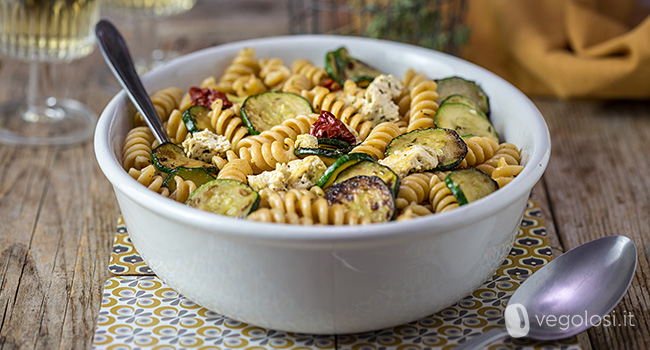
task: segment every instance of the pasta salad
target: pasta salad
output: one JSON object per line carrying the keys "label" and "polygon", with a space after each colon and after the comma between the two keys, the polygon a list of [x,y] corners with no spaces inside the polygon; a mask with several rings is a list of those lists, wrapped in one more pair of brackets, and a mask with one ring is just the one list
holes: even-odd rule
{"label": "pasta salad", "polygon": [[209,77],[186,91],[171,87],[155,92],[151,98],[172,142],[159,145],[139,114],[134,115],[132,127],[123,144],[122,165],[129,175],[151,190],[187,205],[218,214],[263,222],[324,225],[365,224],[408,219],[448,211],[486,196],[511,182],[523,169],[519,147],[502,141],[491,123],[488,97],[477,83],[456,76],[433,80],[409,68],[401,78],[379,71],[369,64],[350,55],[344,46],[326,54],[323,66],[304,59],[286,63],[278,58],[257,58],[253,48],[241,49],[220,77]]}

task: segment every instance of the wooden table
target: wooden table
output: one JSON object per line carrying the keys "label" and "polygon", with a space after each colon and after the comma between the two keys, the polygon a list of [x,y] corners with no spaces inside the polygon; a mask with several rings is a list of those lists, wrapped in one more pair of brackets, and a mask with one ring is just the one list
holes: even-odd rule
{"label": "wooden table", "polygon": [[[65,147],[17,147],[0,145],[0,349],[77,349],[90,347],[100,305],[103,282],[108,277],[107,264],[119,209],[110,185],[97,166],[91,140],[81,144]],[[650,131],[650,101],[567,101],[548,98],[534,98],[535,102],[547,121],[552,135],[553,151],[547,171],[534,191],[540,200],[554,253],[558,254],[585,242],[608,235],[621,234],[632,238],[638,247],[639,261],[633,284],[615,311],[617,315],[633,315],[634,327],[596,327],[581,337],[584,349],[644,349],[650,346],[650,325],[648,309],[650,305],[650,268],[648,264],[650,249]],[[234,40],[288,33],[286,11],[282,2],[254,1],[239,5],[215,0],[201,2],[190,13],[172,18],[161,29],[164,48],[186,52]],[[99,52],[72,64],[58,67],[59,92],[84,101],[99,113],[115,92],[114,85]],[[26,65],[5,59],[0,59],[0,102],[20,94],[26,78]],[[113,19],[129,41],[129,22]]]}

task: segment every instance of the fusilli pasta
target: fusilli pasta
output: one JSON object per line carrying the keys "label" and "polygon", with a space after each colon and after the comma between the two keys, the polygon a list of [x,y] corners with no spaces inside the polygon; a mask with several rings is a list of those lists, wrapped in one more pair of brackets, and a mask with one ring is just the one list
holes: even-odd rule
{"label": "fusilli pasta", "polygon": [[258,135],[251,135],[241,140],[240,147],[250,147],[254,145],[261,145],[266,143],[270,143],[274,141],[282,141],[287,138],[289,138],[295,141],[298,135],[309,133],[311,125],[315,122],[319,115],[312,114],[310,115],[303,115],[293,118],[285,120],[282,124],[275,126],[268,130],[262,132]]}
{"label": "fusilli pasta", "polygon": [[278,58],[271,58],[269,59],[263,59],[259,60],[259,64],[261,68],[260,73],[260,78],[263,79],[264,84],[271,90],[279,90],[283,85],[286,80],[291,76],[291,72],[289,68],[285,66],[282,60]]}
{"label": "fusilli pasta", "polygon": [[522,172],[523,166],[519,165],[509,164],[506,161],[505,157],[500,157],[494,170],[491,175],[493,179],[497,182],[500,188],[504,187],[506,185],[512,181],[518,175]]}
{"label": "fusilli pasta", "polygon": [[365,153],[371,155],[376,159],[380,159],[384,158],[384,154],[386,147],[391,140],[401,134],[401,132],[396,124],[391,122],[379,123],[375,128],[374,127],[368,136],[362,143],[355,147],[349,152],[354,153]]}
{"label": "fusilli pasta", "polygon": [[356,131],[359,136],[359,140],[365,140],[373,129],[373,122],[365,120],[363,115],[359,114],[355,114],[344,122],[352,129]]}
{"label": "fusilli pasta", "polygon": [[145,126],[140,126],[134,128],[129,131],[124,142],[122,156],[122,164],[125,170],[132,168],[139,170],[151,164],[151,160],[150,156],[155,138],[153,134],[149,128]]}
{"label": "fusilli pasta", "polygon": [[436,102],[438,95],[436,92],[436,83],[430,80],[425,80],[414,86],[410,91],[410,95],[411,99],[410,104],[410,117],[407,131],[412,131],[418,129],[435,127],[434,120],[435,113],[438,109],[438,105]]}
{"label": "fusilli pasta", "polygon": [[255,221],[281,223],[312,225],[344,225],[367,224],[372,222],[370,216],[359,216],[356,212],[347,210],[340,204],[335,204],[330,206],[324,198],[318,198],[309,205],[306,206],[305,210],[299,213],[295,212],[285,212],[280,209],[266,208],[259,209],[249,215],[247,219]]}
{"label": "fusilli pasta", "polygon": [[337,97],[335,93],[324,87],[320,86],[316,86],[306,94],[302,95],[310,101],[314,110],[319,112],[323,110],[327,111],[333,114],[336,118],[346,122],[349,118],[355,114],[355,110],[352,106],[347,106],[345,102]]}
{"label": "fusilli pasta", "polygon": [[268,91],[262,80],[252,73],[248,75],[243,75],[236,78],[232,83],[232,88],[238,96],[245,97],[262,93]]}
{"label": "fusilli pasta", "polygon": [[[209,161],[220,170],[215,177],[219,180],[232,180],[247,184],[259,194],[259,207],[246,216],[249,220],[273,223],[324,225],[370,224],[373,216],[331,201],[332,191],[318,187],[328,180],[323,174],[341,153],[365,153],[377,160],[383,159],[389,143],[398,136],[418,129],[435,128],[434,116],[438,109],[436,82],[411,69],[407,70],[401,80],[391,75],[383,75],[364,89],[350,79],[341,86],[332,83],[327,72],[306,59],[295,60],[288,66],[279,58],[255,58],[255,49],[247,48],[239,51],[219,78],[207,77],[199,85],[205,95],[201,98],[175,87],[159,90],[151,96],[158,114],[173,143],[187,147],[182,142],[190,137],[181,114],[194,104],[210,105],[209,123],[202,121],[201,135],[213,133],[207,140],[221,147],[201,148],[196,133],[190,138],[197,150],[193,157]],[[436,167],[435,154],[414,140],[406,152],[396,146],[397,151],[390,153],[398,160],[379,164],[392,167],[400,184],[397,194],[392,195],[390,190],[383,188],[388,197],[381,205],[392,205],[398,221],[449,211],[459,206],[458,200],[445,182],[446,177],[451,171],[424,171]],[[123,143],[122,166],[132,178],[153,191],[180,202],[185,202],[197,187],[195,183],[180,176],[171,176],[156,169],[151,160],[152,149],[158,144],[149,128],[143,125],[141,116],[136,113],[133,124]],[[242,103],[246,97],[269,91],[279,90],[304,96],[316,112],[327,111],[335,116],[319,119],[319,114],[298,115],[272,126],[258,135],[250,135],[241,113]],[[501,188],[514,180],[523,170],[520,151],[514,144],[497,142],[492,138],[475,136],[462,140],[467,146],[467,153],[455,169],[476,168],[491,176]],[[300,149],[328,148],[324,152],[306,156],[299,151],[301,159],[294,152],[299,135],[312,135],[300,138]],[[331,140],[315,139],[316,135],[351,142],[349,137],[360,143],[349,147]],[[423,168],[424,161],[433,165]]]}
{"label": "fusilli pasta", "polygon": [[343,86],[343,89],[344,95],[355,98],[360,99],[365,97],[365,89],[359,87],[358,84],[351,80],[346,80]]}
{"label": "fusilli pasta", "polygon": [[128,174],[133,178],[141,184],[145,186],[151,190],[160,194],[166,197],[170,196],[168,188],[162,187],[164,180],[162,176],[160,176],[153,165],[148,165],[140,170],[133,168],[129,169]]}
{"label": "fusilli pasta", "polygon": [[481,164],[493,157],[499,146],[497,142],[488,137],[483,137],[475,136],[465,139],[468,151],[462,162],[460,163],[459,167],[473,167]]}
{"label": "fusilli pasta", "polygon": [[255,56],[255,50],[251,48],[245,48],[240,51],[227,68],[217,84],[216,89],[228,93],[236,93],[233,85],[236,80],[242,76],[255,75],[259,74],[260,68],[259,64]]}
{"label": "fusilli pasta", "polygon": [[288,92],[293,93],[299,95],[301,95],[303,91],[307,91],[313,88],[314,85],[312,83],[307,77],[301,74],[291,74],[287,79],[282,86],[282,92]]}
{"label": "fusilli pasta", "polygon": [[240,146],[240,142],[249,132],[242,119],[237,114],[235,104],[233,107],[226,109],[222,109],[223,101],[218,99],[212,105],[212,109],[210,113],[210,122],[213,129],[216,134],[225,136],[231,144],[232,149],[237,152]]}
{"label": "fusilli pasta", "polygon": [[325,69],[316,66],[308,60],[304,59],[298,59],[291,64],[291,70],[292,72],[306,76],[311,82],[314,85],[320,85],[327,79],[328,75]]}
{"label": "fusilli pasta", "polygon": [[[163,89],[156,92],[152,95],[150,97],[154,107],[161,120],[164,122],[169,118],[171,112],[175,109],[179,107],[183,95],[183,91],[176,87],[168,87],[170,88]],[[135,117],[135,125],[144,125],[144,121],[142,117],[138,112]]]}
{"label": "fusilli pasta", "polygon": [[182,118],[182,114],[179,110],[175,109],[170,114],[169,118],[165,124],[165,128],[167,132],[170,137],[171,141],[178,144],[183,142],[186,138],[188,134],[188,131],[184,123]]}
{"label": "fusilli pasta", "polygon": [[431,173],[415,173],[407,176],[402,179],[399,188],[399,190],[396,201],[396,207],[399,209],[403,209],[413,203],[418,204],[423,202],[428,199],[430,188],[431,177],[435,175]]}
{"label": "fusilli pasta", "polygon": [[428,206],[412,203],[403,209],[395,220],[398,221],[403,221],[412,219],[417,217],[429,215],[433,214]]}
{"label": "fusilli pasta", "polygon": [[244,160],[240,159],[235,159],[227,162],[220,170],[217,177],[219,179],[225,179],[236,180],[247,184],[247,176],[253,174],[252,168],[249,163]]}
{"label": "fusilli pasta", "polygon": [[292,160],[297,159],[297,157],[294,153],[294,141],[288,138],[283,141],[273,141],[272,143],[258,144],[254,144],[249,147],[243,147],[239,149],[239,156],[249,164],[253,170],[253,174],[258,174],[264,171],[274,170],[277,163],[287,163]]}
{"label": "fusilli pasta", "polygon": [[480,170],[491,176],[493,172],[497,166],[500,158],[504,158],[505,162],[510,165],[519,165],[521,158],[518,148],[514,145],[510,143],[500,143],[493,157],[487,160],[483,163],[476,166],[475,167]]}
{"label": "fusilli pasta", "polygon": [[450,189],[446,186],[445,182],[437,176],[432,176],[429,185],[430,190],[429,193],[429,201],[431,205],[432,209],[434,213],[439,213],[454,209],[459,206],[458,202],[456,198],[452,193]]}
{"label": "fusilli pasta", "polygon": [[170,198],[182,203],[185,203],[190,195],[197,187],[191,180],[186,180],[179,176],[174,176],[173,180],[175,180],[176,190],[169,195],[169,199]]}

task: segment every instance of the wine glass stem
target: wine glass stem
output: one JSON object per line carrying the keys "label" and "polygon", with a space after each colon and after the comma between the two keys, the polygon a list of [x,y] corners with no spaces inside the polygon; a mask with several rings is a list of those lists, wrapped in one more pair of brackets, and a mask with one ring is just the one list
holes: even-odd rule
{"label": "wine glass stem", "polygon": [[52,64],[33,60],[30,63],[28,79],[26,89],[26,108],[22,118],[31,122],[42,122],[48,119],[60,119],[64,117],[64,113],[60,109],[55,107],[57,102],[53,93],[53,68]]}

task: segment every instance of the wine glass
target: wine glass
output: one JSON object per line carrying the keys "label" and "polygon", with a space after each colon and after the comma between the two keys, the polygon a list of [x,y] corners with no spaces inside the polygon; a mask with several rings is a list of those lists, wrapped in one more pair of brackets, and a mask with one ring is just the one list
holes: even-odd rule
{"label": "wine glass", "polygon": [[24,99],[17,101],[11,101],[0,105],[0,142],[7,144],[24,145],[57,145],[77,143],[91,136],[97,119],[97,114],[81,102],[66,98],[59,98],[53,93],[54,85],[52,74],[54,63],[69,62],[89,55],[94,49],[93,28],[99,17],[99,0],[0,0],[0,54],[29,64],[29,72]]}
{"label": "wine glass", "polygon": [[137,72],[141,74],[158,66],[164,63],[176,55],[172,52],[166,52],[160,48],[158,41],[158,23],[164,18],[189,11],[196,4],[196,0],[104,0],[102,4],[103,9],[110,15],[125,18],[132,23],[135,36],[134,40],[138,45],[134,47],[134,59]]}

